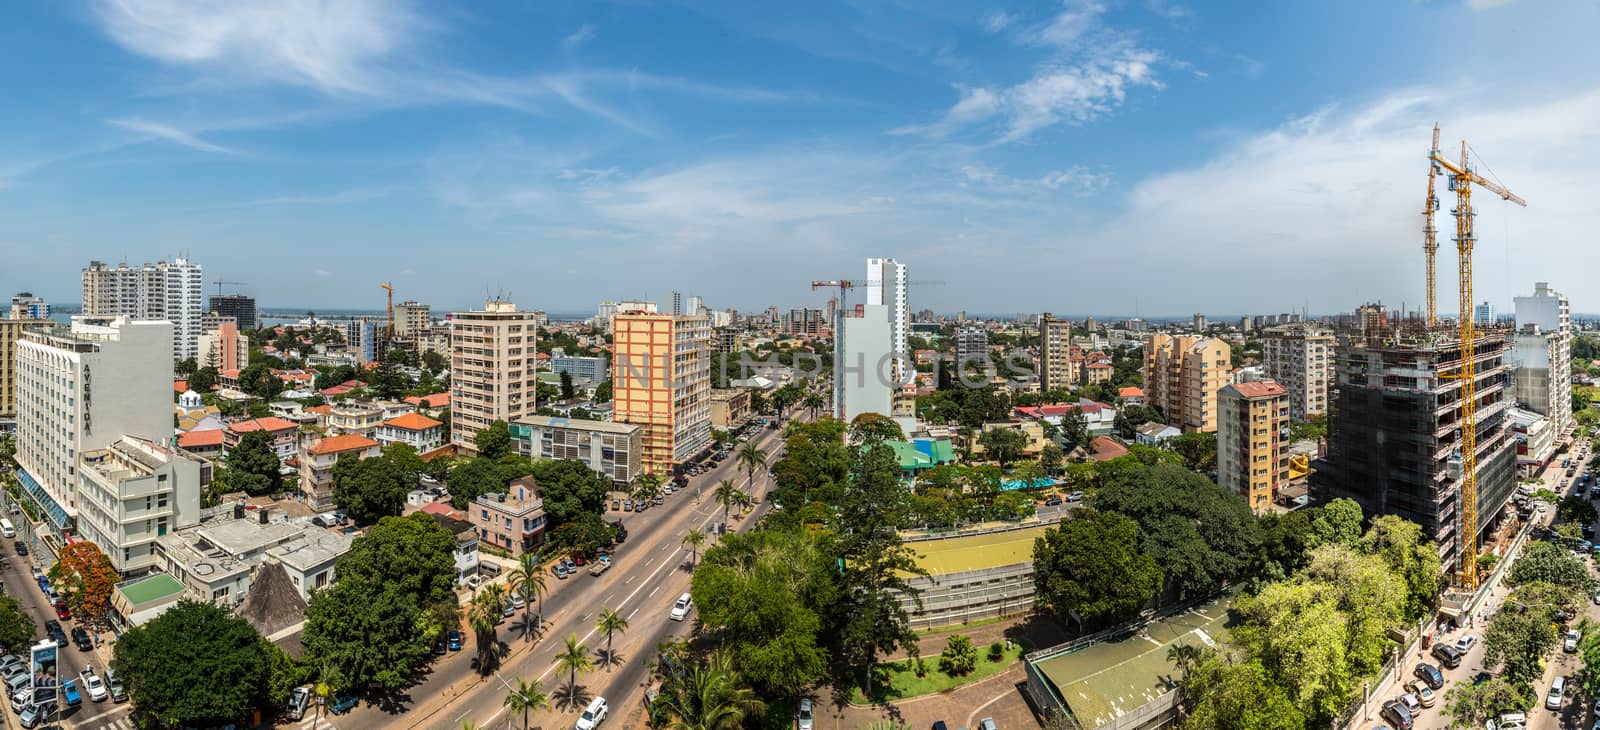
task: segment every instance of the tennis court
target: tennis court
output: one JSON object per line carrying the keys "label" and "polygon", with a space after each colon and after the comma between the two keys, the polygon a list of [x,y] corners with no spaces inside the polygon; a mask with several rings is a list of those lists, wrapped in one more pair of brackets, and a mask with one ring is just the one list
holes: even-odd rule
{"label": "tennis court", "polygon": [[921,556],[917,562],[932,575],[941,575],[1014,564],[1031,561],[1035,539],[1042,536],[1047,525],[1024,529],[908,543],[909,547]]}

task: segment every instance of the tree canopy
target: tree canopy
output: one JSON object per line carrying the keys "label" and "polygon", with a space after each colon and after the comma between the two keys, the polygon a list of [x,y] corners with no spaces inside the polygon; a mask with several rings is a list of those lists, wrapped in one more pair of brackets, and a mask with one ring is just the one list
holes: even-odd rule
{"label": "tree canopy", "polygon": [[360,523],[374,522],[383,517],[400,515],[407,494],[414,483],[394,460],[382,455],[365,459],[352,455],[345,455],[338,460],[332,472],[334,500]]}
{"label": "tree canopy", "polygon": [[74,614],[94,622],[103,621],[109,611],[111,595],[120,578],[110,560],[93,541],[78,540],[61,548],[57,563],[50,569],[51,576],[61,585],[67,585],[67,601]]}
{"label": "tree canopy", "polygon": [[497,459],[507,454],[510,448],[510,439],[509,428],[506,422],[499,420],[495,420],[486,427],[478,431],[474,437],[474,443],[480,456],[491,459]]}
{"label": "tree canopy", "polygon": [[124,682],[136,710],[170,726],[214,726],[246,719],[257,709],[272,711],[287,697],[274,697],[273,687],[287,684],[274,681],[274,672],[285,668],[273,655],[282,651],[268,643],[248,622],[224,608],[205,602],[183,600],[146,624],[129,629],[115,644],[112,666]]}
{"label": "tree canopy", "polygon": [[229,451],[223,461],[227,474],[227,481],[231,487],[256,496],[273,494],[281,490],[282,477],[279,472],[281,464],[273,448],[273,436],[265,430],[256,430],[245,433],[235,447]]}
{"label": "tree canopy", "polygon": [[1097,510],[1122,514],[1140,524],[1142,551],[1154,558],[1166,575],[1166,589],[1181,597],[1207,592],[1245,576],[1260,545],[1260,529],[1248,507],[1235,495],[1188,469],[1165,462],[1147,466],[1127,456],[1097,466],[1113,465],[1103,471],[1104,484],[1089,502]]}
{"label": "tree canopy", "polygon": [[1587,593],[1593,588],[1593,581],[1584,562],[1553,542],[1538,541],[1532,543],[1525,548],[1522,555],[1512,566],[1506,579],[1509,585],[1517,586],[1530,583],[1541,582],[1564,586],[1576,591]]}
{"label": "tree canopy", "polygon": [[1089,630],[1104,628],[1132,617],[1155,596],[1162,584],[1162,573],[1155,560],[1139,549],[1139,526],[1133,520],[1116,513],[1082,510],[1036,539],[1033,552],[1037,601],[1065,624],[1079,624]]}

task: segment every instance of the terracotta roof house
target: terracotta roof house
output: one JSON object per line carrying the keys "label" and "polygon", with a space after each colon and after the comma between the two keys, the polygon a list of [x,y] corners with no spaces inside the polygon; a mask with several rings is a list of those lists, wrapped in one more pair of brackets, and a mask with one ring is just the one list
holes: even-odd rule
{"label": "terracotta roof house", "polygon": [[358,434],[346,434],[325,438],[302,445],[299,458],[300,485],[311,507],[319,510],[331,508],[334,504],[332,494],[333,487],[332,470],[340,457],[353,454],[356,458],[367,458],[381,454],[379,442]]}

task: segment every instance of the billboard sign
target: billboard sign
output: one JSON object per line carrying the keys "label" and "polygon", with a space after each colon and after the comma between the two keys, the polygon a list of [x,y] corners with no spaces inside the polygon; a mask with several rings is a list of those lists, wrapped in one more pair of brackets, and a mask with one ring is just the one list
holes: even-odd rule
{"label": "billboard sign", "polygon": [[58,665],[58,645],[50,640],[45,640],[31,648],[31,666],[34,688],[53,688],[59,684]]}

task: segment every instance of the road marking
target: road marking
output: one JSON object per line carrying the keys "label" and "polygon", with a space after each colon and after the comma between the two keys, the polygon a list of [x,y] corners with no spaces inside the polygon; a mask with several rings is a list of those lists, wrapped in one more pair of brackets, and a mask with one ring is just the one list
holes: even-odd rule
{"label": "road marking", "polygon": [[651,565],[654,561],[656,557],[651,557],[650,560],[646,561],[644,565],[647,567]]}
{"label": "road marking", "polygon": [[660,585],[658,584],[655,589],[653,589],[649,595],[646,597],[652,597],[659,591]]}
{"label": "road marking", "polygon": [[639,611],[641,607],[636,607],[633,611],[628,614],[626,618],[631,620]]}
{"label": "road marking", "polygon": [[632,580],[637,576],[632,576],[630,575],[625,581],[625,585],[630,584],[631,584]]}

